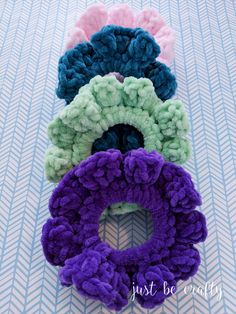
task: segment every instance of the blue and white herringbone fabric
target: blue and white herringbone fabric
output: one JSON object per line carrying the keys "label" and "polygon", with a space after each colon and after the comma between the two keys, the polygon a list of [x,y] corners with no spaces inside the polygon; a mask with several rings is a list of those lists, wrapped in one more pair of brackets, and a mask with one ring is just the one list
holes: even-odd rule
{"label": "blue and white herringbone fabric", "polygon": [[[73,24],[77,15],[95,1],[34,0],[0,0],[0,179],[0,313],[61,313],[112,313],[99,303],[79,296],[73,288],[62,288],[58,280],[56,268],[49,265],[43,256],[40,241],[41,229],[43,224],[49,216],[47,205],[53,186],[47,182],[44,176],[43,163],[44,153],[49,144],[46,133],[46,125],[58,111],[63,108],[63,102],[55,96],[58,57],[63,53],[63,45],[66,33]],[[236,121],[235,104],[236,96],[235,53],[236,27],[235,14],[236,6],[234,1],[226,0],[162,0],[158,1],[140,0],[127,1],[135,9],[140,9],[144,6],[152,6],[159,10],[169,24],[173,26],[177,34],[176,57],[173,69],[177,75],[178,85],[178,97],[184,101],[189,114],[191,125],[192,158],[185,167],[191,173],[203,197],[202,212],[207,216],[209,235],[206,242],[198,246],[203,261],[197,275],[186,284],[204,287],[206,282],[214,282],[222,291],[222,296],[218,301],[217,296],[192,295],[183,293],[186,283],[181,283],[177,294],[169,299],[158,309],[145,311],[135,302],[131,302],[121,313],[157,313],[161,314],[178,313],[220,313],[236,313],[236,182],[235,178],[236,148]],[[101,235],[114,246],[122,248],[138,244],[149,237],[151,229],[151,223],[146,215],[141,213],[110,219],[101,227]],[[106,0],[107,7],[111,6],[115,1]]]}

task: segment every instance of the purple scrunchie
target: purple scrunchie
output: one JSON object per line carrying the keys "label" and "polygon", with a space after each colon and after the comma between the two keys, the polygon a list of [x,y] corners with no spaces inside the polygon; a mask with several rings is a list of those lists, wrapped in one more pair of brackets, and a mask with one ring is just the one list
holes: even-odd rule
{"label": "purple scrunchie", "polygon": [[[162,156],[155,152],[149,153],[141,148],[123,155],[117,150],[110,150],[94,154],[66,174],[54,191],[50,200],[49,206],[52,217],[43,227],[42,236],[42,243],[45,256],[51,264],[63,266],[60,272],[60,279],[63,285],[68,286],[74,284],[81,294],[103,302],[111,309],[119,310],[127,304],[129,291],[132,283],[140,287],[154,283],[157,290],[155,296],[145,295],[136,297],[138,301],[144,308],[151,308],[162,303],[169,295],[163,294],[163,283],[175,287],[177,280],[186,280],[195,274],[200,263],[200,257],[198,252],[192,245],[205,240],[207,233],[205,217],[193,208],[201,204],[200,195],[195,189],[190,176],[183,168],[169,162],[165,162]],[[105,208],[116,202],[122,202],[135,203],[149,211],[153,221],[153,233],[151,238],[141,245],[121,251],[113,248],[101,240],[98,233],[100,216]]]}

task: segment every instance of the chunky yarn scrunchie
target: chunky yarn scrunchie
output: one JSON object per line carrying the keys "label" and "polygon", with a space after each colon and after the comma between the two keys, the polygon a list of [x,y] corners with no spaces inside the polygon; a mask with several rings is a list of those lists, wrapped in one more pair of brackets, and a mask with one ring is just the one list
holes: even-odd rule
{"label": "chunky yarn scrunchie", "polygon": [[136,14],[127,4],[121,4],[115,5],[108,9],[101,3],[96,3],[87,8],[85,12],[80,17],[76,22],[74,26],[71,30],[68,35],[66,46],[67,50],[73,48],[78,44],[82,42],[89,41],[92,35],[100,30],[106,25],[119,25],[119,26],[132,28],[139,27],[149,32],[154,38],[160,47],[161,52],[157,59],[159,61],[168,65],[170,65],[174,58],[175,32],[171,27],[167,26],[165,22],[158,12],[158,11],[152,8],[146,8]]}
{"label": "chunky yarn scrunchie", "polygon": [[88,83],[94,76],[99,75],[103,76],[112,72],[117,72],[126,77],[133,76],[138,78],[143,77],[149,78],[153,83],[157,95],[160,99],[165,100],[172,97],[176,89],[177,84],[174,76],[166,65],[155,60],[160,53],[160,48],[156,43],[153,37],[147,32],[140,28],[124,28],[120,26],[109,25],[93,35],[90,42],[84,42],[69,50],[60,58],[58,69],[58,77],[59,81],[56,95],[60,98],[65,99],[67,103],[70,103],[76,95],[81,87]]}
{"label": "chunky yarn scrunchie", "polygon": [[[205,240],[207,233],[205,217],[194,208],[201,204],[200,196],[194,187],[189,174],[181,167],[165,161],[162,156],[155,152],[148,153],[140,148],[123,155],[117,150],[110,150],[94,154],[66,174],[52,194],[49,207],[52,216],[43,227],[42,236],[42,243],[45,256],[51,264],[63,266],[60,271],[60,279],[62,284],[68,286],[74,284],[81,294],[105,303],[109,309],[119,310],[127,304],[128,296],[132,283],[140,288],[148,286],[153,282],[156,292],[155,296],[145,295],[136,297],[138,301],[144,308],[151,308],[162,303],[169,295],[165,295],[163,289],[164,281],[168,286],[175,287],[178,280],[186,280],[195,274],[200,263],[200,257],[198,252],[192,245]],[[116,202],[124,202],[135,203],[144,208],[150,213],[153,223],[153,233],[150,239],[141,245],[124,250],[113,249],[99,238],[99,218],[105,208]]]}
{"label": "chunky yarn scrunchie", "polygon": [[[168,100],[163,103],[156,95],[151,81],[144,78],[137,79],[132,77],[126,78],[122,84],[112,76],[103,77],[97,76],[91,80],[89,84],[81,88],[79,93],[71,103],[70,105],[65,107],[57,117],[49,124],[48,133],[50,139],[54,145],[47,150],[45,161],[45,165],[46,175],[49,180],[55,182],[60,180],[67,171],[88,157],[92,153],[103,149],[114,148],[118,148],[122,150],[119,142],[114,138],[121,134],[122,128],[124,128],[124,150],[137,148],[142,144],[147,151],[155,150],[163,154],[166,160],[182,164],[188,159],[190,152],[189,142],[185,139],[188,129],[188,124],[185,110],[180,100]],[[133,126],[133,133],[128,138],[128,129],[125,134],[125,126]],[[113,138],[109,138],[109,134],[103,133],[111,130],[116,133],[110,134]],[[110,129],[115,126],[117,129]]]}

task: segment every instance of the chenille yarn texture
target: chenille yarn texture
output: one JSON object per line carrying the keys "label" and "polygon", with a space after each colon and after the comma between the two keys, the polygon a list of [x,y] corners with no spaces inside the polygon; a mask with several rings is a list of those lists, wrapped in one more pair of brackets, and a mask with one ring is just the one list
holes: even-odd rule
{"label": "chenille yarn texture", "polygon": [[[165,295],[163,291],[164,280],[170,286],[175,287],[178,280],[186,280],[195,274],[200,263],[199,253],[193,245],[206,239],[207,233],[205,217],[194,208],[201,204],[200,195],[196,190],[189,174],[181,167],[169,162],[165,162],[162,156],[155,152],[148,153],[141,148],[123,155],[117,150],[110,150],[94,154],[66,174],[52,194],[49,207],[52,216],[43,227],[42,236],[42,243],[45,255],[50,264],[63,266],[59,272],[61,283],[66,286],[75,285],[79,293],[104,303],[111,309],[120,311],[128,302],[128,294],[131,288],[131,283],[143,287],[153,282],[157,292],[155,296],[145,295],[139,295],[137,300],[145,308],[152,308],[162,303],[170,295]],[[103,242],[98,235],[100,215],[105,208],[114,203],[124,201],[137,204],[150,212],[153,222],[153,233],[150,239],[139,246],[120,251]]]}
{"label": "chenille yarn texture", "polygon": [[174,94],[177,86],[175,77],[166,65],[155,60],[160,53],[160,48],[157,44],[152,36],[147,32],[140,28],[124,28],[120,26],[109,25],[93,35],[90,42],[84,42],[69,50],[60,58],[58,68],[58,87],[56,91],[58,97],[66,100],[67,104],[71,102],[78,92],[81,87],[88,83],[91,79],[97,75],[103,76],[112,72],[116,72],[125,77],[133,76],[138,78],[142,77],[149,78],[153,83],[157,95],[160,99],[165,100],[171,98]]}
{"label": "chenille yarn texture", "polygon": [[[45,160],[45,167],[47,178],[51,181],[55,182],[61,179],[67,171],[88,157],[93,151],[110,148],[120,148],[115,146],[115,141],[110,143],[107,147],[104,145],[104,133],[112,127],[121,124],[131,126],[138,130],[142,135],[144,148],[148,151],[156,150],[162,154],[166,160],[182,164],[187,160],[190,154],[190,148],[188,140],[185,137],[188,131],[188,123],[186,113],[180,100],[168,100],[163,102],[156,96],[152,82],[150,80],[143,78],[138,79],[133,77],[125,78],[123,83],[118,82],[115,77],[109,76],[103,77],[97,76],[90,81],[90,83],[80,89],[79,93],[71,103],[70,105],[65,107],[60,113],[48,126],[48,134],[50,139],[54,145],[47,150]],[[139,141],[130,145],[130,149],[137,148],[138,142],[142,140],[137,137]],[[136,132],[132,133],[136,138]],[[129,140],[134,142],[135,138]]]}
{"label": "chenille yarn texture", "polygon": [[164,20],[158,12],[158,11],[152,8],[146,8],[141,11],[136,13],[126,4],[115,5],[108,9],[101,3],[96,3],[87,8],[85,12],[80,17],[76,22],[74,26],[71,30],[68,35],[66,46],[67,50],[73,48],[78,44],[82,42],[86,42],[90,40],[92,35],[102,29],[106,25],[118,25],[124,27],[134,28],[139,27],[149,32],[154,38],[160,47],[161,52],[157,59],[159,61],[169,66],[174,58],[175,32],[171,27],[167,26]]}

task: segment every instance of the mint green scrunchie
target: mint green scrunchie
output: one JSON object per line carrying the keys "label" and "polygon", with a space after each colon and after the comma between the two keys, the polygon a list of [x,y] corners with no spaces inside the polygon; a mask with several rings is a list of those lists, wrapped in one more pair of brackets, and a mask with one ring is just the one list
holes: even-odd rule
{"label": "mint green scrunchie", "polygon": [[[49,124],[48,133],[50,139],[54,145],[47,150],[45,160],[45,165],[46,175],[49,180],[55,182],[59,181],[67,171],[85,159],[90,155],[94,141],[102,136],[105,131],[118,124],[125,124],[133,126],[143,135],[144,147],[147,151],[151,151],[155,150],[162,154],[166,160],[177,163],[182,164],[190,157],[190,146],[188,141],[185,137],[188,131],[188,123],[186,113],[183,105],[181,101],[171,99],[163,102],[157,97],[152,83],[149,79],[143,78],[138,79],[133,77],[127,77],[122,84],[115,77],[109,76],[105,77],[97,76],[86,85],[80,89],[79,93],[69,105],[63,109],[59,115]],[[107,210],[112,214],[122,214],[136,210],[138,206],[130,205],[119,205],[115,204],[112,208]]]}

